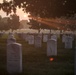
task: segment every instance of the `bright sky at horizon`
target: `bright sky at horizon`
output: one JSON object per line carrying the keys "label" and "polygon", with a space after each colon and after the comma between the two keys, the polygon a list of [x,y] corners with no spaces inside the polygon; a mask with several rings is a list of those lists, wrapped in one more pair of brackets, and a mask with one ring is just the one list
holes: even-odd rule
{"label": "bright sky at horizon", "polygon": [[[17,7],[17,12],[16,13],[20,18],[20,20],[28,20],[29,18],[28,17],[29,13],[25,13],[21,10],[23,9],[18,9]],[[2,17],[8,17],[10,15],[7,16],[6,13],[1,10],[0,9],[0,14]],[[3,0],[0,0],[0,2],[1,4]],[[10,0],[8,0],[8,1],[9,1]]]}

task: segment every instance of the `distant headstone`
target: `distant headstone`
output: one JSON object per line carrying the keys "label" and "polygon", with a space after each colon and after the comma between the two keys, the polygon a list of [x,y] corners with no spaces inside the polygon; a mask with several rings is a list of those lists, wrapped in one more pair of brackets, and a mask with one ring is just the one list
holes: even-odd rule
{"label": "distant headstone", "polygon": [[47,42],[47,56],[57,56],[57,40],[55,39],[49,39]]}
{"label": "distant headstone", "polygon": [[30,35],[28,34],[27,33],[25,39],[27,43],[29,41]]}
{"label": "distant headstone", "polygon": [[16,39],[13,37],[9,37],[7,40],[7,44],[11,44],[14,40],[15,43]]}
{"label": "distant headstone", "polygon": [[65,48],[71,49],[72,47],[73,38],[71,36],[67,36],[66,39],[65,44]]}
{"label": "distant headstone", "polygon": [[74,42],[74,34],[71,34],[68,36],[72,37],[72,38]]}
{"label": "distant headstone", "polygon": [[42,40],[42,33],[38,33],[38,38],[39,36]]}
{"label": "distant headstone", "polygon": [[48,38],[48,36],[49,35],[45,34],[43,36],[43,42],[47,42]]}
{"label": "distant headstone", "polygon": [[34,44],[34,35],[30,35],[29,38],[28,43],[31,44],[29,45]]}
{"label": "distant headstone", "polygon": [[14,36],[15,35],[11,34],[7,37],[10,38],[14,38]]}
{"label": "distant headstone", "polygon": [[8,44],[7,47],[7,69],[8,73],[13,74],[22,72],[22,48],[21,44],[17,43],[10,43],[12,44]]}
{"label": "distant headstone", "polygon": [[[11,33],[9,33],[9,35],[7,39],[7,44],[13,43],[12,42],[13,38],[16,42],[16,40],[13,34]],[[10,39],[11,39],[11,40],[10,41]]]}
{"label": "distant headstone", "polygon": [[55,34],[51,36],[51,39],[53,39],[57,40],[57,34],[56,36]]}
{"label": "distant headstone", "polygon": [[22,34],[22,37],[25,41],[26,39],[27,34],[23,33],[25,34]]}
{"label": "distant headstone", "polygon": [[66,37],[68,37],[64,34],[63,36],[62,34],[62,42],[64,43],[66,41]]}
{"label": "distant headstone", "polygon": [[37,36],[35,36],[35,47],[41,47],[42,42],[41,37]]}

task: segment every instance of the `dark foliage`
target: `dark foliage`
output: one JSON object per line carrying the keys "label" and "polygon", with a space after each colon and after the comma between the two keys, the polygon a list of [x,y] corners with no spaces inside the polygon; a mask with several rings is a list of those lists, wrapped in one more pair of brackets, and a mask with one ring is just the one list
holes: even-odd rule
{"label": "dark foliage", "polygon": [[12,15],[10,15],[10,17],[1,18],[0,23],[0,30],[6,30],[13,29],[11,30],[19,29],[20,25],[19,18],[20,17],[15,14]]}
{"label": "dark foliage", "polygon": [[[25,11],[30,13],[31,15],[31,16],[35,17],[39,17],[46,18],[44,17],[48,18],[52,18],[64,16],[69,17],[73,16],[76,12],[76,0],[12,0],[8,2],[9,1],[3,0],[3,3],[0,3],[0,9],[2,9],[5,13],[6,11],[7,15],[11,13],[13,11],[15,14],[17,9],[16,10],[17,5],[19,8],[23,8],[22,12],[23,10],[25,13]],[[43,29],[42,25],[43,27],[43,25],[42,23],[39,27],[39,23],[34,22],[37,24],[32,26],[34,26],[34,28],[38,28],[37,29],[42,27]],[[74,29],[75,31],[75,25],[70,25],[67,27],[71,29],[72,27],[72,31]],[[49,27],[47,27],[44,25],[44,28],[47,28]]]}
{"label": "dark foliage", "polygon": [[13,1],[8,2],[4,1],[4,3],[0,4],[0,7],[5,13],[6,11],[8,16],[9,12],[10,14],[12,9],[15,14],[16,12],[16,7],[18,6],[20,9],[22,6],[24,12],[26,9],[26,11],[31,13],[30,14],[34,16],[47,17],[55,17],[66,16],[70,16],[75,13],[76,13],[76,0],[15,0],[12,2]]}

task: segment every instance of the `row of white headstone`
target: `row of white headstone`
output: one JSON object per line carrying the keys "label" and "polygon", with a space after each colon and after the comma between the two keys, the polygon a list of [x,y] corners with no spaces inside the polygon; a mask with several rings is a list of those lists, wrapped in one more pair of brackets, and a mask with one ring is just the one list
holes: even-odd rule
{"label": "row of white headstone", "polygon": [[[42,37],[42,34],[35,35],[31,34],[32,35],[28,34],[23,34],[22,36],[28,43],[28,44],[32,45],[30,44],[35,44],[35,47],[41,47],[42,43],[42,39],[44,43],[45,41],[47,44],[47,56],[53,55],[57,55],[57,40],[59,35],[52,34],[54,35],[48,34],[44,34]],[[67,49],[71,49],[72,47],[72,45],[74,38],[73,36],[67,35],[64,34],[62,37],[62,41],[65,45],[66,50]],[[43,36],[43,40],[42,38]]]}
{"label": "row of white headstone", "polygon": [[[52,35],[52,37],[50,33],[50,35],[45,34],[47,35],[43,35],[43,42],[46,42],[47,44],[47,56],[53,56],[51,55],[56,56],[57,54],[57,36],[56,35]],[[35,37],[33,34],[28,35],[30,34],[26,34],[22,35],[22,38],[26,40],[24,41],[28,41],[28,44],[32,45],[30,44],[34,44],[35,46],[36,47],[41,47],[42,45],[42,34],[38,34],[38,36],[36,33]],[[49,35],[49,39],[48,37]]]}
{"label": "row of white headstone", "polygon": [[67,35],[64,34],[62,37],[62,41],[65,45],[66,50],[67,49],[71,49],[73,44],[74,38],[73,36]]}
{"label": "row of white headstone", "polygon": [[[52,39],[56,39],[57,41],[58,36],[57,35],[53,35],[49,37],[49,34],[47,34],[43,35],[43,39],[42,39],[42,35],[40,34],[37,36],[35,36],[32,34],[33,35],[25,34],[22,36],[26,41],[28,41],[29,44],[34,44],[35,40],[39,40],[35,38],[41,37],[39,38],[41,38],[40,40],[42,41],[43,40],[43,42],[47,42],[49,38],[50,39],[51,38]],[[71,45],[74,39],[74,37],[67,35],[64,34],[62,37],[62,42],[64,42],[66,46],[67,45],[69,44],[67,43],[71,43]],[[71,47],[72,49],[72,46]],[[65,46],[65,48],[66,48],[66,47]],[[68,48],[68,47],[67,46],[67,48]]]}
{"label": "row of white headstone", "polygon": [[22,37],[26,42],[28,42],[29,45],[34,45],[35,43],[35,47],[41,47],[42,41],[42,35],[37,35],[35,36],[31,34],[32,35],[27,34],[23,34]]}
{"label": "row of white headstone", "polygon": [[[7,40],[7,71],[10,73],[18,73],[22,72],[22,45],[18,43],[16,43],[16,40],[13,34],[9,34],[9,36]],[[51,35],[53,36],[46,35],[44,35],[43,38],[44,42],[47,42],[47,56],[57,56],[57,35]],[[43,35],[39,34],[34,37],[34,35],[28,35],[30,34],[26,35],[25,34],[21,36],[26,40],[26,42],[27,40],[29,44],[34,44],[34,42],[36,47],[41,47],[42,41],[42,36]],[[62,42],[63,41],[64,42],[68,42],[65,44],[65,48],[69,48],[69,44],[71,43],[70,47],[71,49],[72,47],[72,40],[74,39],[69,36],[63,36]],[[47,37],[49,36],[49,38]],[[71,40],[71,42],[69,41]]]}

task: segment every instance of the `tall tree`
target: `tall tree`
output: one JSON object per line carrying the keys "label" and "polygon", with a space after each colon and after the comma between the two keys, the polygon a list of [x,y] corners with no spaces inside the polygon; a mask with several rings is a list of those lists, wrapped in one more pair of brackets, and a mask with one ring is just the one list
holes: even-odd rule
{"label": "tall tree", "polygon": [[19,29],[20,25],[19,18],[20,17],[15,14],[12,15],[9,16],[11,17],[7,17],[1,18],[0,25],[0,30],[7,30],[11,29],[16,30],[14,29]]}
{"label": "tall tree", "polygon": [[10,25],[10,29],[18,29],[20,25],[19,18],[20,17],[15,14],[12,15],[10,15],[10,19],[8,20],[8,24],[10,24],[9,27]]}

